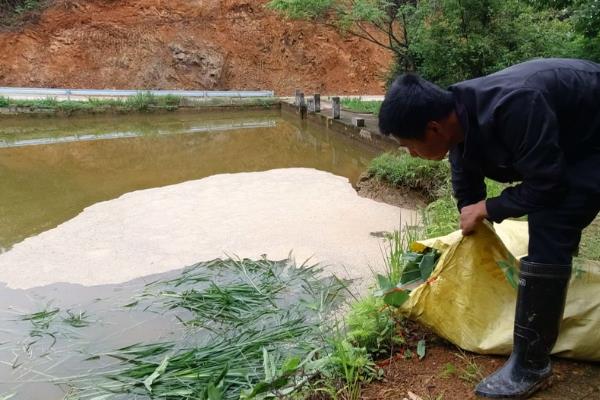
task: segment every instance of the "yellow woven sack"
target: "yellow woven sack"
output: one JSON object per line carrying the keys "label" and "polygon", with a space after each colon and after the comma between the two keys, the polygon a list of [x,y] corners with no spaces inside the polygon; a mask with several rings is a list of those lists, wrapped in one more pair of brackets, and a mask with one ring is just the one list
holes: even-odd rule
{"label": "yellow woven sack", "polygon": [[[525,255],[527,250],[527,222],[508,221],[496,226],[496,232],[489,224],[482,224],[474,235],[464,237],[458,232],[439,238],[415,243],[411,246],[413,251],[421,251],[428,246],[440,250],[442,254],[429,280],[415,289],[400,309],[404,315],[425,325],[442,337],[468,351],[485,354],[509,354],[511,350],[518,275],[518,262],[513,254],[519,257]],[[594,262],[576,268],[570,283],[566,307],[559,338],[553,353],[561,356],[578,359],[600,361],[600,342],[597,337],[600,330],[600,268]],[[505,240],[505,245],[499,235]]]}

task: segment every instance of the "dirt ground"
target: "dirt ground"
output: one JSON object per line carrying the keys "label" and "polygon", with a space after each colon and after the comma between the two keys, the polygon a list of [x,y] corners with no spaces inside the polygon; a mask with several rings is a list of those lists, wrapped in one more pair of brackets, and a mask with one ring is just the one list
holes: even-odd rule
{"label": "dirt ground", "polygon": [[[426,356],[420,361],[415,355],[407,359],[401,355],[385,366],[385,379],[366,386],[360,398],[367,400],[378,400],[382,399],[399,400],[409,398],[408,391],[412,392],[424,400],[457,400],[476,399],[472,389],[482,377],[501,367],[506,358],[485,356],[462,352],[451,345],[438,340],[428,344]],[[600,400],[600,366],[588,363],[575,362],[561,359],[554,359],[554,376],[550,387],[530,398],[540,400]]]}
{"label": "dirt ground", "polygon": [[[406,353],[402,350],[391,358],[377,363],[384,369],[384,379],[366,385],[362,393],[361,399],[368,400],[420,400],[460,400],[477,399],[472,390],[479,380],[502,366],[507,357],[486,356],[466,352],[413,324],[414,335],[416,339],[424,337],[427,343],[426,356],[420,361],[412,350],[412,355],[406,358]],[[550,387],[531,398],[539,400],[600,400],[600,363],[577,362],[564,359],[554,358],[554,375]],[[365,175],[356,183],[356,190],[361,196],[403,207],[418,207],[425,205],[425,200],[414,194],[407,197],[407,193],[380,182]],[[409,392],[418,397],[410,398]]]}
{"label": "dirt ground", "polygon": [[416,209],[427,206],[425,196],[419,194],[406,188],[394,188],[365,173],[359,179],[354,186],[360,196],[396,206],[402,208]]}
{"label": "dirt ground", "polygon": [[38,16],[18,28],[0,28],[0,86],[88,88],[189,89],[260,89],[273,90],[280,95],[292,95],[295,88],[327,94],[383,94],[386,71],[392,58],[386,50],[354,37],[343,37],[331,28],[308,22],[288,20],[265,8],[266,0],[49,0],[50,6]]}

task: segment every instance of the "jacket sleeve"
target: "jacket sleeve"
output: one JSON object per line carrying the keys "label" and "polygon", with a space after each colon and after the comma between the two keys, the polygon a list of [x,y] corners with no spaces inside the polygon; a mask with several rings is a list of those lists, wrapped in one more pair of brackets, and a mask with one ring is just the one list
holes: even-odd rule
{"label": "jacket sleeve", "polygon": [[451,164],[451,169],[453,193],[456,200],[459,212],[465,206],[476,203],[486,198],[486,187],[484,181],[484,176],[479,167],[467,163],[462,156],[462,147],[457,146],[450,151],[449,159]]}
{"label": "jacket sleeve", "polygon": [[488,199],[486,203],[488,218],[497,223],[509,217],[519,217],[549,206],[561,200],[565,192],[564,179],[564,156],[559,143],[559,127],[555,113],[542,94],[537,91],[521,91],[510,96],[498,109],[495,115],[497,133],[511,154],[513,166],[523,177],[523,181],[518,185],[504,189],[500,196]]}

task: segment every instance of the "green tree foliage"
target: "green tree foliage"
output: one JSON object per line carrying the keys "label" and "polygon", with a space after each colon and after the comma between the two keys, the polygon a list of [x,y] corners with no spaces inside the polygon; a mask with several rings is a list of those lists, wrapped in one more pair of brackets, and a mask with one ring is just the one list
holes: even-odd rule
{"label": "green tree foliage", "polygon": [[576,53],[573,35],[568,22],[561,21],[545,11],[536,11],[530,6],[518,0],[424,0],[415,8],[411,35],[414,40],[411,49],[419,71],[424,77],[441,85],[446,85],[459,81],[491,73],[516,63],[535,57],[572,56]]}
{"label": "green tree foliage", "polygon": [[571,25],[576,36],[574,40],[577,46],[577,50],[576,57],[589,59],[600,62],[600,0],[529,0],[539,10],[546,10],[554,12],[556,18],[566,21]]}
{"label": "green tree foliage", "polygon": [[268,6],[293,18],[309,19],[334,27],[382,46],[392,51],[395,57],[392,74],[409,71],[417,71],[426,78],[439,84],[444,85],[494,72],[513,64],[536,57],[577,57],[598,60],[600,56],[600,0],[357,0],[271,0]]}
{"label": "green tree foliage", "polygon": [[35,9],[40,5],[40,0],[0,0],[0,15],[21,14]]}

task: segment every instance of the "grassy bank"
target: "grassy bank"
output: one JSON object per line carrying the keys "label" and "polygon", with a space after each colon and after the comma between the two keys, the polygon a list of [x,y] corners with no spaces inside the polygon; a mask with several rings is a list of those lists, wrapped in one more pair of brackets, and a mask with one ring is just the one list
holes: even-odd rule
{"label": "grassy bank", "polygon": [[[450,179],[450,167],[447,160],[436,162],[410,157],[406,152],[392,154],[387,152],[372,160],[368,170],[369,174],[396,187],[408,187],[425,195],[429,203],[423,211],[423,215],[425,222],[425,229],[427,237],[441,236],[457,230],[459,225],[459,216],[456,203],[452,195],[452,189]],[[597,218],[583,233],[580,250],[579,257],[592,260],[600,261],[600,219]],[[505,185],[486,179],[486,184],[488,197],[494,197],[500,194]]]}
{"label": "grassy bank", "polygon": [[372,113],[377,115],[381,106],[382,101],[371,101],[363,100],[359,98],[341,98],[341,107],[350,111],[361,113]]}
{"label": "grassy bank", "polygon": [[10,113],[30,113],[34,112],[47,113],[58,113],[69,114],[77,112],[86,112],[97,113],[114,111],[121,112],[144,112],[156,110],[174,111],[180,108],[199,108],[229,106],[259,106],[270,107],[279,101],[275,98],[230,98],[190,99],[172,95],[158,96],[148,92],[140,92],[136,95],[122,99],[100,99],[92,98],[80,101],[70,100],[59,100],[52,98],[25,100],[0,97],[0,108],[8,109]]}

